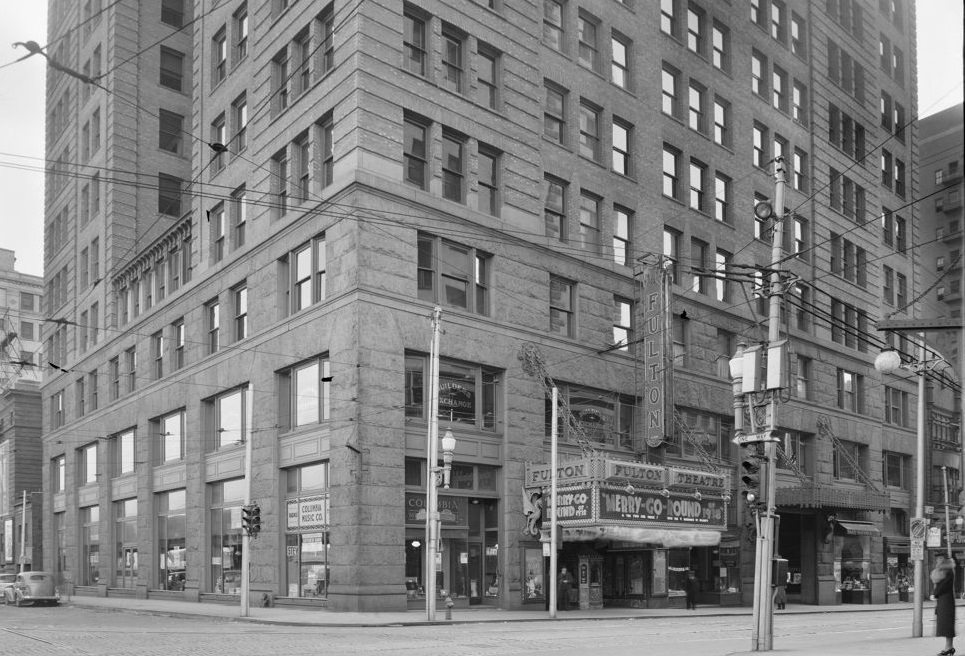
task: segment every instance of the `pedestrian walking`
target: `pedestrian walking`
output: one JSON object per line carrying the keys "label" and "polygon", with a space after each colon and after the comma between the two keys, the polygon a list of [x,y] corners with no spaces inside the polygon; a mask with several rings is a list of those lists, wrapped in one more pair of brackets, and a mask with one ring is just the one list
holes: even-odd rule
{"label": "pedestrian walking", "polygon": [[696,601],[699,588],[699,583],[696,578],[695,574],[693,570],[689,570],[685,585],[686,602],[688,610],[696,610]]}
{"label": "pedestrian walking", "polygon": [[777,610],[784,610],[786,607],[786,581],[784,582],[780,582],[774,585],[773,602]]}
{"label": "pedestrian walking", "polygon": [[941,559],[929,575],[934,586],[932,597],[936,602],[935,612],[936,618],[936,637],[945,637],[945,647],[942,651],[938,652],[939,656],[951,656],[956,652],[953,643],[955,635],[955,615],[954,576],[955,564],[953,559]]}

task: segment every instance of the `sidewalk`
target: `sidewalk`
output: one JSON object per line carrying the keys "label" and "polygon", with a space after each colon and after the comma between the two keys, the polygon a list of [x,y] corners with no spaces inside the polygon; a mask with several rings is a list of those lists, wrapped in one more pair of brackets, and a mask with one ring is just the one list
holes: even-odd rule
{"label": "sidewalk", "polygon": [[[112,597],[73,596],[70,600],[62,599],[62,605],[105,611],[150,614],[184,618],[203,618],[294,626],[361,627],[502,622],[533,622],[550,620],[548,610],[502,610],[489,607],[453,609],[451,620],[445,620],[445,608],[438,609],[435,622],[428,622],[424,610],[392,612],[339,612],[322,609],[306,609],[251,606],[247,617],[241,617],[240,605]],[[693,611],[678,609],[653,609],[607,608],[595,610],[574,610],[557,612],[557,620],[586,620],[641,619],[693,616],[752,616],[752,608],[740,606],[736,607],[705,606]],[[909,601],[889,604],[821,606],[789,604],[786,610],[775,611],[775,615],[788,614],[815,614],[849,612],[898,611],[911,612],[913,604]],[[925,612],[929,613],[934,602],[925,601]]]}

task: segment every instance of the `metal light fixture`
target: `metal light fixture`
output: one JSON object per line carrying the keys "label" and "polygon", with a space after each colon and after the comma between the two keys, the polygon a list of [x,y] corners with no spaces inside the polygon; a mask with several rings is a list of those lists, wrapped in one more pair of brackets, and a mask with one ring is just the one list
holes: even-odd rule
{"label": "metal light fixture", "polygon": [[901,356],[898,351],[894,349],[886,349],[881,351],[874,361],[874,368],[878,371],[884,373],[892,373],[899,370],[902,366]]}
{"label": "metal light fixture", "polygon": [[442,481],[444,488],[448,489],[450,487],[451,469],[453,454],[456,445],[456,441],[451,431],[448,427],[441,440],[441,445],[443,452],[443,460],[444,464],[442,470]]}

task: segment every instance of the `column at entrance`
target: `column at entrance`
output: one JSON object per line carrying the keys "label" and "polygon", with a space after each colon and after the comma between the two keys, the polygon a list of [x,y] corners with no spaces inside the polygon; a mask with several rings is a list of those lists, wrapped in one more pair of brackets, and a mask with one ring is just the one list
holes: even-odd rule
{"label": "column at entrance", "polygon": [[591,554],[580,554],[579,559],[577,577],[579,589],[579,606],[581,610],[594,609],[599,609],[603,607],[603,594],[602,590],[603,572],[603,556]]}

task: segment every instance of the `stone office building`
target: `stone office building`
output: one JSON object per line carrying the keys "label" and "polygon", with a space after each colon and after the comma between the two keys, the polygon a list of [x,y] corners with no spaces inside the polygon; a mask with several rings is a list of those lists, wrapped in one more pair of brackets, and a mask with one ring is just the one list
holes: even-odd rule
{"label": "stone office building", "polygon": [[[658,530],[666,515],[612,520],[650,523],[648,529],[561,543],[561,563],[594,563],[600,603],[645,606],[677,604],[687,570],[695,570],[706,600],[737,604],[752,578],[753,546],[734,486],[733,399],[727,363],[739,340],[761,341],[767,312],[755,291],[770,257],[769,223],[754,221],[753,203],[774,196],[773,160],[782,155],[788,172],[785,269],[796,275],[784,313],[792,373],[779,424],[785,454],[782,505],[781,537],[801,602],[834,603],[844,575],[867,582],[874,600],[884,599],[883,536],[907,533],[908,481],[882,478],[883,461],[910,467],[914,438],[907,416],[885,430],[881,380],[872,368],[885,261],[905,282],[904,299],[917,293],[915,207],[915,61],[913,8],[902,2],[556,2],[380,2],[67,3],[51,1],[49,41],[58,60],[98,80],[98,87],[52,70],[48,79],[48,305],[45,417],[46,567],[71,575],[80,593],[222,601],[238,598],[242,505],[247,497],[261,506],[263,529],[250,554],[252,587],[285,602],[348,610],[391,610],[424,605],[426,457],[432,309],[442,307],[439,425],[457,438],[450,486],[440,497],[443,520],[436,592],[462,604],[491,604],[508,609],[545,603],[540,541],[523,527],[525,472],[550,460],[545,377],[524,372],[521,347],[535,344],[566,404],[560,457],[578,460],[583,439],[601,462],[639,462],[644,483],[597,472],[590,486],[634,487],[626,503],[711,492],[715,529],[691,542]],[[642,437],[641,274],[662,259],[669,264],[674,304],[664,310],[670,412],[651,446]],[[885,141],[892,159],[884,172],[871,149]],[[817,414],[827,413],[837,441],[818,433]],[[710,490],[688,483],[702,472],[716,481]],[[51,241],[59,221],[69,226],[64,243]],[[816,496],[815,487],[852,492]]]}

